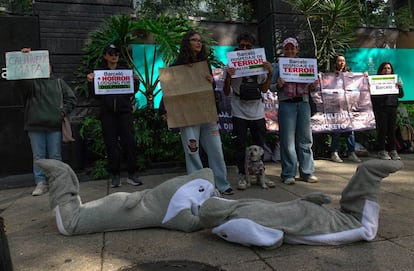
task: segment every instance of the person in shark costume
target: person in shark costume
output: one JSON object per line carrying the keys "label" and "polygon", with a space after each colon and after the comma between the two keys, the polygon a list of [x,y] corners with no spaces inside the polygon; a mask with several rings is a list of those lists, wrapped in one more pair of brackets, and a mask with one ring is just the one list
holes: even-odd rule
{"label": "person in shark costume", "polygon": [[330,198],[322,193],[313,193],[296,200],[278,203],[257,199],[228,200],[216,197],[209,198],[201,206],[198,214],[203,227],[212,228],[212,232],[227,241],[249,246],[257,246],[271,248],[276,248],[284,243],[315,245],[338,245],[363,240],[373,240],[377,233],[380,207],[378,201],[381,181],[391,173],[395,172],[403,167],[403,163],[399,161],[375,160],[367,161],[359,165],[355,173],[343,191],[340,202],[340,209],[336,209],[322,205],[330,202]]}
{"label": "person in shark costume", "polygon": [[200,170],[189,175],[177,177],[166,181],[154,188],[132,193],[118,192],[90,202],[82,203],[79,194],[79,180],[69,165],[57,160],[47,159],[36,160],[37,165],[45,171],[49,184],[49,195],[50,207],[55,211],[57,227],[60,233],[64,235],[72,235],[94,233],[98,232],[155,227],[159,227],[187,232],[197,231],[201,229],[199,218],[197,214],[198,208],[205,200],[215,195],[219,195],[215,189],[213,172],[208,168]]}

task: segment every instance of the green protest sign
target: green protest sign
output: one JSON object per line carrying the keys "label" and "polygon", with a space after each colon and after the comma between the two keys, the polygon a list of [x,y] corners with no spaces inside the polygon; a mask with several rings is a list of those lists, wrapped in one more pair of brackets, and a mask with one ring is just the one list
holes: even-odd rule
{"label": "green protest sign", "polygon": [[31,79],[42,78],[50,78],[49,53],[47,50],[40,50],[38,51],[31,51],[27,53],[23,53],[19,51],[13,52],[5,52],[6,63],[7,80]]}

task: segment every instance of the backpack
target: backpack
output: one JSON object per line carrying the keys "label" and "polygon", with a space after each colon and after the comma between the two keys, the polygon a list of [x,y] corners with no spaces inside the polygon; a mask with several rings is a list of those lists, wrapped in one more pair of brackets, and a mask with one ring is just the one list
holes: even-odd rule
{"label": "backpack", "polygon": [[262,99],[262,97],[261,84],[257,83],[257,75],[253,76],[242,77],[242,82],[240,86],[239,93],[237,96],[239,96],[241,100],[247,100],[245,101],[251,100],[255,100]]}

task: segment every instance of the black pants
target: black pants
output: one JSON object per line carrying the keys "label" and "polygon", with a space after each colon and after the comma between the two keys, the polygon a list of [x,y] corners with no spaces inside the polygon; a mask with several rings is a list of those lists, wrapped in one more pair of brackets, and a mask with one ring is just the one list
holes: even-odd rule
{"label": "black pants", "polygon": [[384,106],[380,108],[375,108],[374,112],[375,116],[377,133],[377,147],[378,151],[386,150],[389,151],[396,150],[395,139],[396,141],[396,135],[395,137],[396,129],[397,107],[388,106]]}
{"label": "black pants", "polygon": [[133,114],[129,112],[116,113],[110,112],[102,112],[101,116],[103,135],[108,157],[108,163],[107,167],[109,172],[114,175],[120,175],[120,164],[121,158],[119,146],[119,142],[121,143],[122,151],[124,152],[126,160],[127,170],[129,174],[134,174],[136,170],[136,159],[137,151],[133,121]]}
{"label": "black pants", "polygon": [[233,144],[235,148],[236,161],[238,168],[239,173],[245,174],[245,156],[247,137],[249,128],[252,139],[252,143],[259,146],[264,147],[266,136],[266,124],[265,119],[253,120],[247,120],[235,117],[233,117],[233,129],[232,133],[233,137]]}

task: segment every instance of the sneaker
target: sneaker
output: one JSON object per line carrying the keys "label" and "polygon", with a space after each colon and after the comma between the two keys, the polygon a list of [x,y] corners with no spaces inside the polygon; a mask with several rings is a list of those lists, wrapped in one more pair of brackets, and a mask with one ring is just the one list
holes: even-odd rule
{"label": "sneaker", "polygon": [[126,181],[127,181],[127,183],[132,185],[134,186],[138,186],[143,184],[142,182],[137,175],[129,175]]}
{"label": "sneaker", "polygon": [[355,152],[350,152],[348,156],[348,159],[352,161],[352,162],[359,163],[361,162],[361,158],[360,160],[359,158],[356,154]]}
{"label": "sneaker", "polygon": [[221,192],[221,194],[226,195],[233,195],[234,193],[234,191],[231,187],[225,190],[226,191]]}
{"label": "sneaker", "polygon": [[112,176],[111,187],[113,188],[120,187],[121,185],[121,180],[119,175],[114,175]]}
{"label": "sneaker", "polygon": [[378,158],[384,160],[391,160],[391,158],[388,153],[384,150],[379,152],[378,153]]}
{"label": "sneaker", "polygon": [[312,183],[316,183],[318,182],[318,178],[316,176],[312,175],[311,176],[305,177],[301,177],[301,180],[305,182]]}
{"label": "sneaker", "polygon": [[393,150],[389,152],[389,155],[392,160],[401,160],[401,158],[398,154],[396,150]]}
{"label": "sneaker", "polygon": [[283,183],[288,185],[292,185],[295,184],[295,179],[292,177],[288,178],[283,179]]}
{"label": "sneaker", "polygon": [[36,187],[32,193],[32,196],[39,196],[47,192],[48,190],[48,186],[44,182],[41,182],[37,183]]}
{"label": "sneaker", "polygon": [[339,157],[338,152],[332,152],[331,156],[331,160],[334,162],[341,163],[344,161]]}
{"label": "sneaker", "polygon": [[243,190],[247,189],[248,183],[247,185],[246,176],[243,174],[239,174],[238,182],[237,187],[237,189],[242,190]]}

